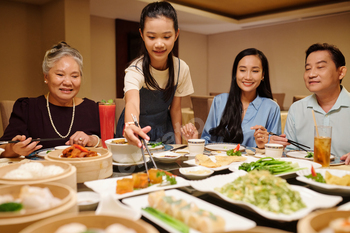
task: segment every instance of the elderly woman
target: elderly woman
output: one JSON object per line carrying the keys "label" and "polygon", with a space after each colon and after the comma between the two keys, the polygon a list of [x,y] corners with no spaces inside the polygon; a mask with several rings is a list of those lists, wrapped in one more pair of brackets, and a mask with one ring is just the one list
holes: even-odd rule
{"label": "elderly woman", "polygon": [[[68,145],[77,144],[85,146],[95,147],[100,145],[100,140],[98,135],[100,135],[99,115],[98,106],[95,102],[86,98],[82,98],[76,97],[79,91],[82,79],[83,59],[81,54],[63,41],[46,52],[42,65],[44,76],[44,81],[48,86],[49,92],[36,98],[20,98],[15,102],[8,127],[6,128],[3,136],[0,140],[16,140],[20,142],[12,143],[6,145],[5,150],[1,155],[3,157],[16,157],[21,155],[25,156],[41,148],[48,148],[64,144]],[[31,142],[32,138],[57,138],[57,140],[41,142]]]}

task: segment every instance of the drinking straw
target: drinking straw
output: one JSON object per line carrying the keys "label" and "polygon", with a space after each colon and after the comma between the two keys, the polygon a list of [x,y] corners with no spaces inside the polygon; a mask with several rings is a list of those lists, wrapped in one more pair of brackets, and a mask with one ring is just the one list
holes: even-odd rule
{"label": "drinking straw", "polygon": [[319,138],[319,134],[317,125],[315,115],[313,108],[312,110],[313,118],[316,129],[317,138],[318,136]]}

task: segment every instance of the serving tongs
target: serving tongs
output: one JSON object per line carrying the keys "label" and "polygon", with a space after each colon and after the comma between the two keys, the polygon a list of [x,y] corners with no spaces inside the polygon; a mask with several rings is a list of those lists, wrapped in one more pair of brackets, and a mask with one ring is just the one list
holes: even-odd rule
{"label": "serving tongs", "polygon": [[[307,148],[310,150],[311,149],[310,147],[299,143],[291,140],[289,138],[288,141],[286,141],[293,145],[301,149],[302,150],[307,151],[305,152],[310,152],[306,149],[305,148]],[[270,135],[278,136],[280,136],[272,132],[269,132]],[[302,147],[306,147],[304,148]]]}
{"label": "serving tongs", "polygon": [[[152,155],[149,150],[147,144],[143,138],[139,136],[139,138],[146,149],[148,154],[149,154],[149,156],[155,168],[158,169],[156,164],[152,156]],[[143,146],[141,146],[141,152],[143,157],[144,163],[146,169],[147,175],[148,173],[148,168],[147,163],[144,152]],[[140,127],[139,123],[138,122],[136,116],[135,117],[132,113],[131,115],[132,117],[135,125],[138,127]]]}

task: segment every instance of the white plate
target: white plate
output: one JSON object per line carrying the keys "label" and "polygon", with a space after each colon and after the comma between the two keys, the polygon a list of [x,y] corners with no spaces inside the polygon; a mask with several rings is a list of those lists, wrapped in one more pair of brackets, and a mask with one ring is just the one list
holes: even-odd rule
{"label": "white plate", "polygon": [[37,154],[38,157],[45,157],[48,153],[52,151],[53,150],[44,150],[46,151],[42,151],[38,153]]}
{"label": "white plate", "polygon": [[[238,163],[242,164],[241,163],[243,162],[234,162],[228,165],[223,166],[214,168],[208,168],[209,169],[213,170],[214,171],[219,171],[224,170],[230,167],[230,165]],[[190,165],[195,165],[200,167],[204,167],[204,166],[199,166],[201,165],[196,164],[195,159],[191,159],[183,162]],[[216,161],[214,156],[209,156],[210,160],[211,158],[214,163]],[[241,157],[245,157],[248,159],[244,161],[244,162],[248,161],[249,157],[241,155],[243,156]],[[222,155],[225,156],[227,155]],[[204,168],[206,168],[208,167],[206,167]]]}
{"label": "white plate", "polygon": [[[133,166],[137,165],[144,164],[144,161],[143,160],[133,163],[120,163],[113,160],[112,159],[112,164],[116,166]],[[149,163],[150,159],[149,157],[145,157],[147,163],[148,161]]]}
{"label": "white plate", "polygon": [[[217,151],[226,151],[231,149],[235,149],[237,145],[238,144],[228,143],[210,143],[206,145],[205,144],[205,149]],[[244,151],[245,149],[245,147],[241,145],[240,146],[240,151]]]}
{"label": "white plate", "polygon": [[127,193],[121,194],[116,194],[117,179],[118,180],[125,178],[130,178],[133,176],[126,176],[124,177],[112,178],[99,180],[84,182],[85,185],[90,188],[94,191],[101,194],[106,194],[108,193],[113,194],[116,199],[121,199],[127,197],[143,194],[159,190],[166,189],[170,189],[182,187],[189,186],[189,182],[181,177],[176,177],[177,184],[173,185],[160,186],[159,184],[156,184],[143,189],[133,190],[135,191]]}
{"label": "white plate", "polygon": [[[165,192],[167,196],[173,196],[178,199],[182,199],[188,202],[194,203],[201,209],[209,211],[216,215],[218,215],[224,218],[226,223],[225,227],[225,231],[240,231],[247,230],[256,226],[255,222],[252,221],[236,214],[204,201],[193,196],[178,190],[167,190]],[[143,195],[141,196],[134,197],[130,198],[124,199],[121,201],[135,209],[140,209],[149,206],[148,201],[148,195]],[[142,210],[142,214],[153,222],[162,227],[167,231],[170,232],[178,233],[178,231],[162,221],[150,214]],[[192,233],[197,231],[191,228],[190,231]]]}
{"label": "white plate", "polygon": [[[181,174],[185,176],[189,179],[202,179],[207,177],[214,173],[214,171],[210,169],[209,168],[196,166],[197,167],[194,167],[180,168],[179,171]],[[207,173],[197,174],[193,173],[189,173],[189,172],[198,171],[204,171],[202,170],[207,171]]]}
{"label": "white plate", "polygon": [[1,156],[2,152],[6,151],[2,148],[0,148],[0,154]]}
{"label": "white plate", "polygon": [[[300,168],[305,168],[305,170],[310,170],[312,165],[315,168],[320,168],[321,166],[320,164],[310,161],[306,160],[302,160],[290,158],[278,158],[278,160],[287,161],[298,164]],[[232,164],[229,166],[229,170],[233,172],[235,172],[239,171],[239,167],[243,162],[237,162],[239,163]],[[275,175],[277,176],[285,178],[289,178],[296,175],[297,171],[293,171],[295,172],[289,172],[281,174]],[[249,160],[249,162],[260,160],[258,158],[250,157]],[[241,169],[240,171],[242,171]]]}
{"label": "white plate", "polygon": [[[303,182],[308,184],[314,189],[323,193],[341,195],[347,196],[350,195],[350,186],[332,185],[324,183],[317,182],[311,179],[305,177],[305,175],[309,175],[311,174],[311,170],[309,169],[307,170],[302,170],[297,172],[298,177],[296,179]],[[315,169],[316,172],[322,174],[323,177],[325,177],[325,172],[328,171],[333,175],[335,175],[339,177],[343,177],[345,175],[349,175],[350,171],[345,170],[327,169],[323,169]]]}
{"label": "white plate", "polygon": [[306,208],[300,210],[289,215],[283,214],[278,214],[258,208],[258,207],[249,203],[238,201],[231,199],[224,195],[216,191],[215,192],[215,188],[220,188],[226,184],[233,181],[239,177],[245,175],[246,173],[242,171],[239,171],[234,173],[223,175],[219,175],[215,176],[199,181],[189,181],[190,185],[197,190],[204,192],[210,192],[214,193],[224,200],[231,203],[235,204],[254,211],[264,217],[270,219],[281,221],[294,221],[302,218],[308,214],[312,211],[316,209],[323,208],[328,208],[333,207],[342,201],[342,197],[338,196],[334,196],[322,194],[314,191],[307,188],[295,185],[291,185],[291,189],[298,191],[303,201],[306,205]]}
{"label": "white plate", "polygon": [[[168,151],[163,151],[165,152],[154,153],[152,156],[154,159],[160,162],[165,163],[172,163],[174,162],[183,155],[181,154]],[[164,157],[166,156],[172,156],[170,157]]]}
{"label": "white plate", "polygon": [[[304,159],[308,160],[313,161],[313,158],[306,158],[304,157],[308,154],[307,153],[306,151],[290,151],[286,153],[286,156],[300,159]],[[333,160],[335,159],[335,156],[331,154],[330,159]]]}
{"label": "white plate", "polygon": [[57,146],[56,145],[55,150],[59,150],[62,149],[63,150],[70,147],[70,145],[63,145],[61,146]]}
{"label": "white plate", "polygon": [[148,146],[149,151],[150,150],[154,150],[163,149],[164,147],[163,143],[162,145],[159,145],[152,148],[149,144],[147,144]]}

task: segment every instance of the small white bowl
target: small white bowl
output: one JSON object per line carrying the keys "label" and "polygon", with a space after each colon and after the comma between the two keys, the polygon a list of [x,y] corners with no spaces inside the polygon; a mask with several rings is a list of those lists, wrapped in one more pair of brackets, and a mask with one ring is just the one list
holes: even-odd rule
{"label": "small white bowl", "polygon": [[142,158],[141,149],[133,145],[125,144],[117,144],[112,141],[116,140],[124,138],[115,138],[113,139],[109,139],[105,141],[105,143],[108,149],[112,154],[113,159],[115,162],[122,163],[134,163],[139,162]]}
{"label": "small white bowl", "polygon": [[265,144],[265,154],[267,157],[280,158],[282,157],[283,151],[283,145],[279,144],[267,143],[269,144]]}
{"label": "small white bowl", "polygon": [[172,152],[164,151],[166,152],[154,153],[152,157],[160,162],[165,163],[172,163],[176,161],[176,160],[182,156],[182,154],[180,154]]}
{"label": "small white bowl", "polygon": [[91,211],[96,209],[100,200],[100,196],[98,193],[90,191],[85,191],[81,192],[78,192],[77,194],[77,198],[78,206],[80,211]]}
{"label": "small white bowl", "polygon": [[203,179],[209,176],[214,173],[214,171],[210,169],[204,167],[200,167],[198,166],[196,167],[180,168],[179,170],[182,175],[186,176],[186,178],[195,180],[198,179]]}

